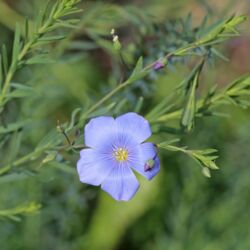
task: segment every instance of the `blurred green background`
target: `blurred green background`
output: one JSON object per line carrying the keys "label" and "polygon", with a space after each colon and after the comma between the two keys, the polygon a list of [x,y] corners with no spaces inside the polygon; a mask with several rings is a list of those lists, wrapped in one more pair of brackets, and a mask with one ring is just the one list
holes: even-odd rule
{"label": "blurred green background", "polygon": [[[141,179],[141,187],[136,196],[128,203],[117,203],[98,188],[81,184],[75,170],[78,155],[62,155],[69,161],[66,167],[49,164],[40,164],[22,167],[33,168],[40,174],[19,175],[9,179],[4,178],[0,179],[0,208],[13,207],[24,201],[36,201],[42,204],[40,213],[22,217],[20,222],[5,220],[0,220],[0,250],[81,250],[98,249],[137,250],[250,250],[250,244],[250,126],[249,111],[231,107],[222,110],[231,114],[229,118],[206,118],[198,120],[195,131],[185,137],[184,142],[194,148],[204,148],[211,147],[219,149],[220,157],[218,163],[220,170],[212,173],[212,179],[205,178],[196,164],[184,155],[170,152],[161,154],[161,172],[151,183]],[[76,31],[68,31],[68,38],[51,46],[51,56],[58,60],[55,64],[26,68],[17,74],[15,80],[24,82],[34,87],[35,91],[34,96],[16,102],[8,106],[8,120],[18,117],[30,118],[34,122],[22,132],[22,153],[29,152],[46,133],[57,125],[57,121],[66,122],[75,108],[89,105],[90,101],[97,100],[114,85],[120,73],[116,68],[117,60],[106,44],[94,39],[100,35],[109,36],[112,27],[121,31],[121,43],[129,43],[132,33],[136,39],[146,33],[148,22],[146,14],[156,22],[165,22],[184,17],[192,11],[194,28],[207,13],[213,20],[235,13],[249,15],[250,2],[225,0],[219,1],[149,0],[113,1],[82,1],[81,28]],[[242,27],[243,35],[226,42],[221,49],[231,62],[216,61],[204,76],[204,81],[217,83],[222,85],[241,75],[250,71],[250,53],[249,20]],[[0,44],[5,43],[10,51],[16,22],[23,23],[23,18],[27,16],[32,19],[36,16],[43,1],[29,0],[0,0]],[[179,64],[176,69],[170,70],[158,77],[153,86],[146,88],[139,85],[131,92],[122,92],[128,99],[123,111],[131,110],[135,104],[135,98],[142,94],[146,95],[147,102],[143,111],[144,113],[171,91],[169,86],[178,84],[186,75],[189,68]],[[8,155],[11,151],[11,144],[0,155]],[[135,54],[141,51],[132,48]]]}

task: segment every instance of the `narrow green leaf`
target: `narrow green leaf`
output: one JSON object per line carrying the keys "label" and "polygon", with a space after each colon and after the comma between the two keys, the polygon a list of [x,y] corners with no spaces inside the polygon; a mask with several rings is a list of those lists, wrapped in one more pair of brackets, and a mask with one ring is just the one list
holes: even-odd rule
{"label": "narrow green leaf", "polygon": [[57,35],[53,36],[46,36],[39,39],[39,42],[51,42],[61,40],[65,38],[65,35]]}
{"label": "narrow green leaf", "polygon": [[2,49],[2,56],[3,72],[5,76],[6,76],[8,69],[9,65],[8,67],[9,64],[8,63],[8,56],[7,49],[5,44],[3,44]]}
{"label": "narrow green leaf", "polygon": [[180,139],[178,138],[174,139],[173,139],[162,142],[158,144],[156,144],[160,147],[162,147],[173,144],[180,141]]}
{"label": "narrow green leaf", "polygon": [[75,124],[76,122],[76,117],[78,114],[79,113],[82,111],[82,108],[77,108],[72,112],[71,119],[70,123],[67,129],[65,130],[67,131],[71,130]]}
{"label": "narrow green leaf", "polygon": [[[0,184],[6,184],[4,183],[14,182],[21,181],[30,177],[31,175],[26,173],[20,172],[22,173],[13,173],[4,175],[0,177]],[[1,169],[0,167],[0,171],[1,173]]]}
{"label": "narrow green leaf", "polygon": [[0,90],[1,90],[4,77],[3,74],[3,67],[2,60],[2,56],[0,53]]}
{"label": "narrow green leaf", "polygon": [[26,60],[25,64],[29,65],[36,64],[50,64],[55,62],[54,60],[50,58],[45,55],[39,55],[35,56],[27,60]]}
{"label": "narrow green leaf", "polygon": [[196,110],[196,89],[198,86],[198,79],[204,64],[204,60],[202,60],[195,69],[195,71],[192,71],[187,83],[186,84],[186,88],[187,94],[186,103],[183,110],[181,120],[181,126],[188,131],[191,131],[194,125],[194,122]]}
{"label": "narrow green leaf", "polygon": [[193,82],[192,87],[189,94],[187,101],[183,110],[182,116],[181,119],[181,126],[188,130],[189,131],[193,128],[194,124],[194,120],[196,108],[196,92],[197,80],[198,82],[197,76],[196,76]]}
{"label": "narrow green leaf", "polygon": [[216,49],[215,48],[211,48],[212,53],[213,53],[218,57],[223,60],[227,62],[229,62],[229,59]]}
{"label": "narrow green leaf", "polygon": [[25,43],[27,43],[29,39],[29,21],[27,17],[25,19],[25,26],[24,35],[24,39]]}
{"label": "narrow green leaf", "polygon": [[132,83],[133,82],[142,78],[147,74],[147,71],[145,70],[143,70],[143,57],[140,57],[137,62],[135,67],[131,75],[128,80],[128,82]]}
{"label": "narrow green leaf", "polygon": [[173,94],[166,97],[160,102],[146,115],[146,119],[147,119],[152,122],[156,119],[160,117],[162,115],[166,113],[173,108],[176,104],[173,100],[176,100],[176,97],[174,92]]}
{"label": "narrow green leaf", "polygon": [[17,23],[16,27],[14,40],[12,54],[12,65],[16,65],[18,61],[18,56],[20,52],[20,45],[21,31],[19,23],[18,25]]}
{"label": "narrow green leaf", "polygon": [[0,126],[0,134],[4,134],[16,131],[20,129],[26,125],[31,121],[29,120],[23,120],[25,121],[21,121],[13,123],[9,123],[6,127],[4,126]]}
{"label": "narrow green leaf", "polygon": [[34,202],[26,203],[27,204],[20,205],[16,207],[4,210],[0,210],[0,217],[5,217],[14,218],[16,217],[12,217],[17,215],[32,214],[38,212],[41,206],[40,204]]}
{"label": "narrow green leaf", "polygon": [[89,118],[99,116],[104,115],[108,113],[115,107],[117,103],[116,102],[112,102],[112,103],[105,107],[103,107],[95,111],[90,114],[89,114],[87,118]]}
{"label": "narrow green leaf", "polygon": [[121,113],[122,109],[126,104],[128,101],[126,98],[124,98],[120,100],[114,108],[113,112],[115,116],[116,115],[117,115]]}
{"label": "narrow green leaf", "polygon": [[61,134],[55,129],[52,129],[48,134],[44,136],[44,137],[37,145],[35,149],[35,151],[39,151],[45,149],[45,148],[49,148],[54,146],[61,142],[62,140]]}
{"label": "narrow green leaf", "polygon": [[55,158],[57,154],[57,152],[55,151],[51,151],[47,152],[47,153],[46,157],[42,160],[42,164],[48,163],[49,162],[55,159]]}
{"label": "narrow green leaf", "polygon": [[17,83],[11,83],[11,85],[14,89],[14,90],[7,94],[6,97],[7,98],[20,98],[25,97],[34,96],[35,92],[33,87]]}
{"label": "narrow green leaf", "polygon": [[140,97],[139,98],[134,109],[135,114],[136,113],[139,113],[141,109],[143,104],[144,99],[142,96]]}
{"label": "narrow green leaf", "polygon": [[9,160],[8,161],[10,164],[15,160],[19,152],[21,144],[22,137],[23,133],[19,131],[18,131],[14,133],[10,141],[10,143],[8,157]]}
{"label": "narrow green leaf", "polygon": [[52,161],[48,163],[48,166],[53,167],[69,174],[71,174],[75,175],[76,173],[75,169],[71,166],[65,163],[60,162],[56,161]]}

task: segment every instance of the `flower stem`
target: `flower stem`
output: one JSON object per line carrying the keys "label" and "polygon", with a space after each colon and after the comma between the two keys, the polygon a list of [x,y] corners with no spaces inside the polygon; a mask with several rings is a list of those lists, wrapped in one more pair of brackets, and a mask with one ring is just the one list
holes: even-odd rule
{"label": "flower stem", "polygon": [[31,159],[31,160],[35,160],[39,154],[45,150],[46,149],[42,148],[41,149],[33,151],[30,153],[18,159],[12,163],[8,164],[3,167],[0,168],[0,175],[2,175],[7,172],[13,167],[19,166],[20,165],[26,162]]}
{"label": "flower stem", "polygon": [[[114,89],[102,98],[95,104],[90,108],[83,114],[83,119],[92,112],[96,110],[98,108],[110,98],[119,91],[127,86],[132,83],[128,78],[127,80],[120,84]],[[200,46],[199,43],[195,42],[197,43],[192,43],[185,47],[169,53],[163,57],[167,60],[170,57],[176,55],[180,55],[185,52],[198,46]],[[153,68],[158,59],[157,60],[151,63],[144,67],[141,71],[143,72],[148,71]],[[179,115],[179,113],[175,113],[177,114],[173,114],[174,116]]]}
{"label": "flower stem", "polygon": [[120,84],[110,92],[102,98],[95,104],[84,113],[83,116],[85,117],[89,114],[94,111],[98,108],[105,102],[115,94],[119,91],[124,88],[131,83],[128,80]]}
{"label": "flower stem", "polygon": [[[176,110],[172,112],[166,114],[159,117],[153,121],[151,122],[164,122],[170,120],[172,120],[180,118],[182,113],[182,108],[177,110]],[[209,105],[215,104],[217,102],[223,98],[224,98],[224,92],[222,91],[223,92],[219,93],[213,97],[210,101]],[[199,100],[197,103],[197,110],[201,109],[204,105],[204,100]]]}

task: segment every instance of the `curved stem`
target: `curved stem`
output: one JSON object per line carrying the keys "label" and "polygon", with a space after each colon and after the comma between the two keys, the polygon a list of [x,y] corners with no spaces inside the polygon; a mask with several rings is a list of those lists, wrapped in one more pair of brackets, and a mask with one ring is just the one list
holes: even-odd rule
{"label": "curved stem", "polygon": [[13,167],[19,166],[20,165],[26,162],[31,159],[34,160],[36,159],[38,155],[46,149],[43,148],[38,150],[33,151],[30,153],[16,160],[12,163],[8,164],[3,167],[0,168],[0,175],[1,175],[7,172]]}
{"label": "curved stem", "polygon": [[[161,122],[180,118],[182,113],[182,108],[174,111],[161,116],[152,122]],[[222,99],[224,95],[223,96],[224,92],[222,91],[223,92],[219,93],[213,97],[210,101],[209,106],[213,105],[214,104],[218,101]],[[204,106],[204,100],[199,100],[197,103],[197,110],[198,110]]]}
{"label": "curved stem", "polygon": [[[114,89],[102,98],[95,104],[83,114],[83,118],[84,118],[89,114],[94,111],[98,108],[110,98],[119,91],[127,86],[132,83],[128,78],[127,80],[120,84]],[[163,59],[168,60],[169,57],[177,55],[175,56],[177,56],[181,55],[187,51],[191,49],[193,49],[198,46],[200,46],[201,45],[197,42],[193,43],[192,43],[187,46],[183,48],[178,49],[175,51],[169,53],[162,58]],[[158,58],[157,60],[151,63],[144,67],[141,71],[142,72],[148,71],[153,68],[156,62],[160,60]],[[175,117],[178,114],[174,114]]]}
{"label": "curved stem", "polygon": [[95,104],[90,108],[83,114],[84,117],[94,111],[98,108],[106,101],[119,91],[124,88],[131,83],[128,80],[120,84],[110,92],[102,98]]}

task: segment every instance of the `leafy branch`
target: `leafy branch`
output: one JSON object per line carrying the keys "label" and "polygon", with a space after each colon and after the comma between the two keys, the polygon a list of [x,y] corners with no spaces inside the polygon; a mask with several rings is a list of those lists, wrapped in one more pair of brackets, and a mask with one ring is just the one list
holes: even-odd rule
{"label": "leafy branch", "polygon": [[[124,82],[117,85],[117,87],[112,90],[91,107],[80,114],[78,122],[74,122],[75,126],[69,125],[69,127],[65,129],[68,132],[75,127],[80,127],[84,124],[85,120],[93,114],[97,110],[107,101],[117,93],[134,82],[135,81],[144,77],[155,68],[156,63],[160,63],[163,65],[167,65],[169,59],[174,56],[185,56],[189,51],[204,45],[208,45],[213,39],[218,43],[218,39],[221,35],[225,38],[231,37],[232,33],[235,33],[235,27],[245,19],[242,15],[238,17],[232,17],[223,22],[218,23],[204,34],[196,41],[176,50],[169,53],[165,56],[143,67],[143,61],[142,57],[139,58],[133,71],[128,78]],[[57,19],[62,17],[73,12],[79,12],[75,8],[72,12],[73,5],[80,1],[70,1],[72,4],[65,9],[64,3],[68,1],[62,1],[62,2],[55,4],[54,7],[49,15],[49,17],[53,16],[57,18],[56,23],[52,22],[45,22],[45,27],[48,27],[44,30],[50,31],[53,30],[52,27],[57,27],[58,23]],[[17,166],[29,161],[30,157],[29,156],[41,154],[45,151],[53,148],[48,142],[48,145],[43,147],[41,151],[36,152],[36,150],[27,155],[15,161],[15,165]],[[182,113],[182,109],[181,109],[169,114],[164,114],[152,122],[159,122],[164,121],[170,117],[173,118],[180,117]],[[24,57],[29,50],[39,39],[37,40],[30,40],[29,46],[26,45],[25,53],[21,53],[21,58],[20,63]],[[196,155],[196,159],[201,158],[202,160],[202,153],[197,151],[191,154],[189,149],[188,153],[194,156]],[[5,166],[2,170],[1,174],[5,173],[9,171],[14,164]],[[55,135],[47,140],[54,141],[59,135]],[[197,102],[197,108],[201,108],[202,102]],[[15,36],[17,37],[15,40],[19,41],[20,34]],[[9,79],[11,79],[13,75],[11,72]],[[194,90],[197,84],[197,82],[193,88]],[[24,46],[21,51],[22,52],[24,50]],[[4,86],[6,89],[6,84]],[[203,37],[207,37],[206,39]],[[4,96],[2,92],[2,96]]]}
{"label": "leafy branch", "polygon": [[218,153],[216,149],[193,150],[189,149],[185,146],[183,147],[179,147],[171,144],[180,140],[171,140],[173,141],[168,141],[157,144],[158,147],[161,148],[171,151],[177,152],[181,152],[192,158],[194,160],[202,167],[202,171],[205,175],[206,177],[210,177],[210,173],[209,169],[215,170],[219,169],[215,162],[215,160],[219,157],[214,153]]}
{"label": "leafy branch", "polygon": [[[84,119],[94,111],[104,104],[108,100],[115,94],[135,81],[144,77],[153,69],[156,69],[156,65],[161,64],[163,67],[167,65],[170,58],[182,56],[189,55],[189,52],[201,47],[214,45],[219,43],[234,36],[238,36],[240,32],[237,32],[236,27],[241,23],[245,21],[246,17],[242,15],[240,16],[234,16],[213,24],[209,26],[202,32],[198,33],[195,41],[181,47],[171,52],[167,53],[164,57],[160,58],[149,64],[143,67],[143,59],[144,58],[140,57],[137,62],[134,69],[128,78],[123,82],[119,84],[111,91],[101,99],[88,110],[84,112],[81,116],[79,125],[81,126]],[[199,70],[198,75],[202,67],[203,66],[199,66],[198,69]],[[192,76],[190,80],[193,80]]]}
{"label": "leafy branch", "polygon": [[[9,66],[8,62],[7,55],[5,46],[2,47],[2,53],[0,57],[0,89],[2,85],[0,96],[0,113],[2,112],[4,106],[8,100],[7,94],[10,91],[12,78],[17,70],[28,64],[47,63],[50,61],[46,57],[46,53],[37,51],[35,55],[31,55],[32,50],[36,48],[37,46],[46,44],[63,38],[62,36],[47,36],[47,34],[51,32],[60,27],[74,27],[73,25],[77,20],[73,19],[65,20],[64,17],[73,14],[77,13],[80,11],[75,5],[81,1],[79,0],[57,0],[51,7],[49,2],[45,9],[40,14],[37,19],[35,23],[35,27],[33,31],[30,30],[28,20],[26,20],[25,31],[25,36],[23,40],[21,38],[21,29],[19,25],[16,26],[15,34],[12,52],[12,58]],[[49,13],[47,11],[50,7],[51,9]]]}
{"label": "leafy branch", "polygon": [[[223,105],[234,105],[243,108],[249,107],[250,103],[247,99],[250,95],[250,75],[248,74],[237,79],[221,90],[217,90],[216,88],[212,88],[204,99],[201,99],[197,101],[195,116],[216,115],[212,110],[217,107]],[[180,119],[182,114],[182,107],[180,109],[161,115],[155,118],[152,122],[164,122],[175,119]]]}
{"label": "leafy branch", "polygon": [[[223,20],[220,20],[208,26],[209,27],[200,28],[196,35],[196,39],[195,43],[194,43],[196,47],[210,47],[210,46],[218,44],[232,37],[239,36],[239,33],[236,28],[237,26],[246,20],[246,16],[242,15],[238,16],[232,16]],[[187,53],[190,49],[190,45],[185,46],[187,47],[181,48],[179,49],[175,55],[183,55]]]}
{"label": "leafy branch", "polygon": [[34,202],[30,202],[32,203],[20,205],[16,207],[9,209],[4,210],[0,210],[0,218],[6,218],[11,219],[15,221],[20,221],[20,215],[24,215],[27,214],[27,215],[36,213],[37,212],[38,212],[41,207],[41,205]]}

